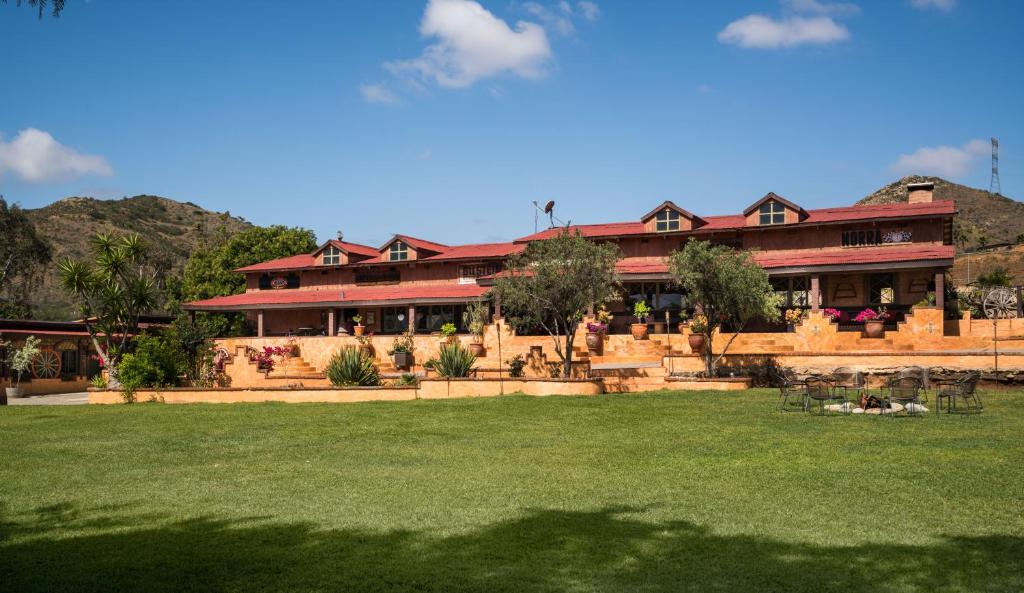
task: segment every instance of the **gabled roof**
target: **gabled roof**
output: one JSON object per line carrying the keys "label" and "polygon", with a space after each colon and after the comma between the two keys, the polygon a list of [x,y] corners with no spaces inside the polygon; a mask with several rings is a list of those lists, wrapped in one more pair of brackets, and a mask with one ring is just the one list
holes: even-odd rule
{"label": "gabled roof", "polygon": [[436,261],[462,259],[470,259],[504,257],[521,252],[526,245],[509,242],[504,243],[487,243],[450,246],[445,252],[420,259],[420,261]]}
{"label": "gabled roof", "polygon": [[348,254],[363,255],[371,257],[375,257],[380,254],[377,249],[371,246],[341,241],[333,239],[325,242],[314,251],[312,255],[315,257],[321,253],[327,246],[331,245]]}
{"label": "gabled roof", "polygon": [[789,208],[799,213],[803,216],[807,215],[807,211],[798,205],[772,192],[768,192],[768,193],[743,211],[743,215],[747,216],[766,202],[771,201],[775,201],[783,204]]}
{"label": "gabled roof", "polygon": [[429,251],[437,253],[442,253],[451,248],[447,245],[420,239],[406,235],[400,234],[396,234],[379,249],[375,255],[378,255],[387,249],[393,243],[400,240],[410,246],[419,251]]}
{"label": "gabled roof", "polygon": [[682,216],[691,220],[695,223],[699,221],[701,225],[695,224],[692,226],[696,227],[705,224],[705,221],[699,217],[678,206],[671,201],[667,200],[640,218],[645,223],[659,213],[667,208],[676,211]]}
{"label": "gabled roof", "polygon": [[235,269],[234,272],[263,272],[309,268],[317,266],[316,258],[310,254],[300,254],[298,255],[275,259]]}

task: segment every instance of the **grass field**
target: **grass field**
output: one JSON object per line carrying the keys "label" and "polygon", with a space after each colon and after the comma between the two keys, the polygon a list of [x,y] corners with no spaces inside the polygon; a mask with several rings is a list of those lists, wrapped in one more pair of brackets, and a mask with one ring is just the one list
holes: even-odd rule
{"label": "grass field", "polygon": [[227,592],[387,591],[872,592],[1024,591],[1024,392],[986,394],[986,413],[973,417],[882,418],[781,415],[774,410],[775,392],[753,390],[739,393],[671,393],[573,398],[505,398],[334,405],[161,405],[0,408],[0,591],[204,591]]}

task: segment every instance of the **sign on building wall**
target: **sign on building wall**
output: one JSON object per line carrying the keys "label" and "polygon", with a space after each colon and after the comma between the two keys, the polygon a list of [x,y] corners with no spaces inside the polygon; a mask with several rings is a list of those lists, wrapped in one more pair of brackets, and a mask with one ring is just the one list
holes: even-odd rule
{"label": "sign on building wall", "polygon": [[461,265],[459,271],[459,284],[475,284],[477,278],[492,275],[501,271],[502,267],[501,263],[497,262],[491,262],[487,263],[482,263]]}
{"label": "sign on building wall", "polygon": [[913,238],[912,231],[908,229],[894,229],[890,230],[872,229],[856,230],[843,231],[841,246],[846,247],[867,246],[887,244],[907,243],[912,242]]}

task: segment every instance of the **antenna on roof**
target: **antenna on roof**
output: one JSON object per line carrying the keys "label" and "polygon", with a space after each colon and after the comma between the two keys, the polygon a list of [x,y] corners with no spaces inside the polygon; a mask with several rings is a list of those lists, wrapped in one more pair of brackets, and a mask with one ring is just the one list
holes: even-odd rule
{"label": "antenna on roof", "polygon": [[560,225],[567,226],[565,223],[553,215],[555,200],[549,200],[542,209],[536,200],[532,202],[535,208],[535,232],[537,232],[538,213],[542,212],[549,216],[550,228],[554,228],[557,221]]}

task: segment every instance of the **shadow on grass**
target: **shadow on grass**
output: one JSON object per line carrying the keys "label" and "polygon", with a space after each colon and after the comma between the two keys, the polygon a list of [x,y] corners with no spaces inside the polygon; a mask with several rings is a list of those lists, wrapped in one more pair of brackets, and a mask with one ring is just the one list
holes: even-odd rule
{"label": "shadow on grass", "polygon": [[[1024,538],[1011,536],[949,537],[927,546],[885,545],[834,547],[790,543],[762,537],[716,535],[686,522],[650,523],[629,517],[633,509],[608,509],[590,512],[540,510],[466,534],[442,537],[416,532],[378,532],[350,530],[319,530],[311,523],[274,523],[260,518],[233,520],[203,518],[158,526],[156,518],[106,516],[83,519],[69,507],[40,508],[37,519],[0,521],[0,590],[22,593],[36,591],[256,591],[279,592],[336,591],[579,591],[594,590],[667,592],[690,591],[713,592],[754,591],[883,593],[909,591],[1021,591],[1024,587]],[[100,534],[72,535],[98,526]]]}

